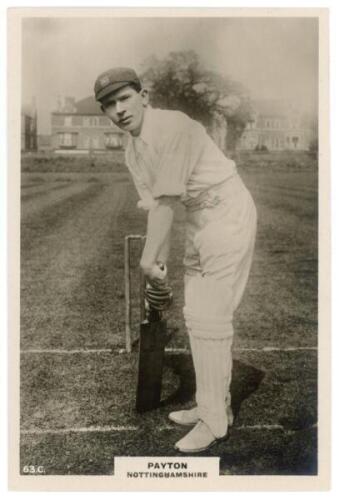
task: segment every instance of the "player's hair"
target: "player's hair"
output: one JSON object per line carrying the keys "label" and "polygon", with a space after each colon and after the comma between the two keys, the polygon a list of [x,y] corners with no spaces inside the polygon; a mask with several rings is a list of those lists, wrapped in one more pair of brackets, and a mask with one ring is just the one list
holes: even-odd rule
{"label": "player's hair", "polygon": [[142,85],[140,81],[138,80],[139,81],[132,82],[128,85],[131,87],[135,90],[137,91],[135,92],[140,92],[142,89]]}

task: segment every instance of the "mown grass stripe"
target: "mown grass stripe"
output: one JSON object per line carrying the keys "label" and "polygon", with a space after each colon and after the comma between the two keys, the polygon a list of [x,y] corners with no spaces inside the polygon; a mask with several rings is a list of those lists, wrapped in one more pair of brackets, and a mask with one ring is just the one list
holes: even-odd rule
{"label": "mown grass stripe", "polygon": [[30,192],[25,192],[21,194],[21,200],[22,202],[26,202],[30,200],[35,200],[40,198],[49,196],[51,194],[56,191],[60,191],[60,190],[64,189],[70,185],[68,182],[65,182],[61,184],[56,186],[41,186],[42,189],[38,191]]}

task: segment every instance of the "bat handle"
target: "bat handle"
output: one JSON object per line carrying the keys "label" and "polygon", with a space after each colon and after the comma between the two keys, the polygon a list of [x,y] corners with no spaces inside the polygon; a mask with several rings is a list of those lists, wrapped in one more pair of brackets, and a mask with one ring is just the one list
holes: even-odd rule
{"label": "bat handle", "polygon": [[162,315],[161,311],[158,311],[153,309],[149,309],[148,313],[148,317],[147,318],[149,322],[154,322],[159,321],[162,319]]}

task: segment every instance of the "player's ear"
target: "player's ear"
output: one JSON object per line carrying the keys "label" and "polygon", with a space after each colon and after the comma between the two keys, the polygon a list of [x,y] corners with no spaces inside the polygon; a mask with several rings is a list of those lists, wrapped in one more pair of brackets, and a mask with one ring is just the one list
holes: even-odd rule
{"label": "player's ear", "polygon": [[142,98],[143,106],[146,107],[148,105],[149,101],[149,94],[148,89],[144,88],[142,88],[140,92],[140,94]]}

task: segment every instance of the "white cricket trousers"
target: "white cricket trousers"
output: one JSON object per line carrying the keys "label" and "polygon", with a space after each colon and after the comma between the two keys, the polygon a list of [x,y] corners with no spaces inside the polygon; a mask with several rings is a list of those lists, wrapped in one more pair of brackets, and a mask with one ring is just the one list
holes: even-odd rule
{"label": "white cricket trousers", "polygon": [[233,315],[242,298],[248,278],[252,261],[256,230],[256,209],[252,198],[239,176],[235,175],[221,186],[210,189],[199,201],[197,205],[187,208],[185,264],[185,297],[184,316],[189,336],[196,378],[196,400],[199,418],[208,425],[215,437],[222,437],[226,435],[228,426],[226,408],[230,401],[230,387],[232,367]]}

